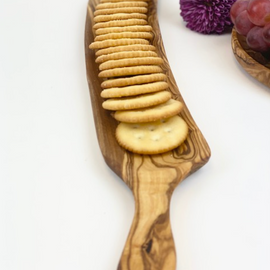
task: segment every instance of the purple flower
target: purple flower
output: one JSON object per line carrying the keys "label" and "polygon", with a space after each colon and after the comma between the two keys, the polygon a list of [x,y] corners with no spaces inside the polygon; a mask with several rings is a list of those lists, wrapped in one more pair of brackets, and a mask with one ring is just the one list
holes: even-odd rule
{"label": "purple flower", "polygon": [[190,29],[197,32],[204,34],[208,34],[215,33],[220,34],[227,29],[232,27],[233,25],[230,18],[230,9],[235,0],[180,0],[180,8],[181,12],[180,14],[183,18],[185,22],[187,22],[186,26]]}

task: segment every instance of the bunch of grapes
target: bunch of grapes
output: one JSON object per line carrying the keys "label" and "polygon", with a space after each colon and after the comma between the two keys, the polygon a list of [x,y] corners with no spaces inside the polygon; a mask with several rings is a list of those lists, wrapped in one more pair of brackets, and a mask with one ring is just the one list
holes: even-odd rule
{"label": "bunch of grapes", "polygon": [[247,45],[252,49],[259,52],[263,52],[270,51],[270,0],[237,0],[232,6],[230,11],[231,19],[237,32],[241,35],[245,36],[246,38]]}

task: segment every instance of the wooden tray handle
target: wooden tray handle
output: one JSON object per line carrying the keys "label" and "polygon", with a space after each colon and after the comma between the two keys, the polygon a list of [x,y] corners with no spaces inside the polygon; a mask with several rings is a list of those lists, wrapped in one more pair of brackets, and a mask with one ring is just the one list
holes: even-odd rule
{"label": "wooden tray handle", "polygon": [[145,217],[140,217],[141,213],[137,209],[130,232],[127,240],[119,263],[118,270],[175,270],[176,266],[176,252],[169,219],[169,209],[164,214],[152,213],[146,222]]}
{"label": "wooden tray handle", "polygon": [[177,178],[177,172],[174,168],[155,167],[155,170],[151,170],[151,166],[154,166],[150,159],[145,157],[143,162],[137,168],[133,174],[132,190],[134,195],[135,203],[135,212],[133,221],[124,249],[119,263],[118,270],[175,270],[176,266],[176,254],[170,221],[170,209],[169,211],[171,197]]}

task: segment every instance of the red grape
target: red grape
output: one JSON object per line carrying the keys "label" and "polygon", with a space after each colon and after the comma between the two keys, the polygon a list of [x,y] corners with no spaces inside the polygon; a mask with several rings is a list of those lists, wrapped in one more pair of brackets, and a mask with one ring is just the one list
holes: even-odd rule
{"label": "red grape", "polygon": [[262,52],[270,51],[270,0],[237,0],[232,6],[230,11],[231,19],[234,24],[235,30],[241,35],[246,36],[246,41],[248,46],[255,51]]}
{"label": "red grape", "polygon": [[254,24],[258,26],[264,26],[270,19],[270,0],[250,0],[247,9],[250,21]]}
{"label": "red grape", "polygon": [[233,23],[235,24],[236,17],[243,11],[246,10],[249,2],[249,0],[237,0],[231,7],[230,12],[230,16]]}
{"label": "red grape", "polygon": [[262,34],[263,28],[261,27],[255,26],[249,31],[246,38],[247,44],[251,49],[261,52],[263,52],[267,51],[269,47],[267,45],[263,38],[263,32]]}
{"label": "red grape", "polygon": [[266,45],[270,46],[270,23],[267,24],[263,27],[262,34],[264,41],[268,44]]}
{"label": "red grape", "polygon": [[246,36],[250,30],[254,27],[254,24],[249,20],[247,10],[243,10],[236,18],[235,21],[235,25],[234,25],[237,32],[242,35]]}

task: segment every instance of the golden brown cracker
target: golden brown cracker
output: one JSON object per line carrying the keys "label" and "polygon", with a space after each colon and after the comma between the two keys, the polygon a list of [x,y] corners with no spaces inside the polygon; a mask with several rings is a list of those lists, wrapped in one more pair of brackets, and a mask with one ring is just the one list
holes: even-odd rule
{"label": "golden brown cracker", "polygon": [[137,85],[154,82],[162,81],[166,81],[167,76],[165,74],[161,73],[157,73],[155,74],[151,74],[141,75],[124,78],[111,79],[103,81],[101,85],[101,86],[103,89],[119,87],[135,85]]}
{"label": "golden brown cracker", "polygon": [[116,20],[105,22],[103,22],[95,23],[93,27],[95,29],[103,28],[114,27],[122,27],[136,25],[146,25],[148,24],[147,20],[143,19],[127,19],[125,20]]}
{"label": "golden brown cracker", "polygon": [[147,32],[152,33],[153,28],[149,25],[132,25],[130,26],[115,27],[101,28],[97,29],[95,32],[96,35],[103,35],[113,33],[130,32]]}
{"label": "golden brown cracker", "polygon": [[94,16],[105,15],[109,15],[119,13],[140,13],[144,14],[147,13],[148,9],[145,7],[121,7],[119,8],[101,9],[97,10],[94,12]]}
{"label": "golden brown cracker", "polygon": [[94,21],[95,23],[108,22],[118,20],[138,19],[142,19],[146,20],[147,19],[147,15],[142,13],[115,13],[117,14],[103,15],[99,15],[94,17]]}
{"label": "golden brown cracker", "polygon": [[166,152],[176,148],[184,142],[188,135],[188,127],[185,121],[181,117],[177,116],[173,116],[173,117],[148,123],[120,123],[116,130],[116,138],[119,144],[124,148],[132,152],[140,154],[158,154]]}
{"label": "golden brown cracker", "polygon": [[122,8],[123,7],[147,7],[148,5],[148,3],[144,1],[124,1],[122,2],[118,2],[112,3],[114,2],[102,3],[98,4],[95,9],[97,10],[104,9]]}
{"label": "golden brown cracker", "polygon": [[121,46],[126,45],[141,44],[148,45],[149,43],[149,41],[144,39],[136,39],[124,38],[122,39],[114,39],[99,41],[95,41],[90,44],[89,48],[92,49],[101,49],[111,47]]}
{"label": "golden brown cracker", "polygon": [[[100,0],[100,3],[113,3],[127,1],[129,0]],[[138,1],[138,2],[142,1],[142,0],[131,0],[135,2]],[[148,2],[151,0],[143,0],[144,2]]]}
{"label": "golden brown cracker", "polygon": [[95,41],[101,41],[110,39],[114,39],[131,38],[150,39],[152,39],[153,35],[152,33],[146,32],[124,32],[120,33],[113,33],[101,35],[96,36]]}
{"label": "golden brown cracker", "polygon": [[115,98],[131,96],[139,95],[143,94],[156,92],[168,89],[168,84],[165,82],[152,82],[154,83],[150,83],[138,85],[134,85],[123,87],[111,88],[102,90],[101,95],[101,97],[106,98]]}
{"label": "golden brown cracker", "polygon": [[118,52],[131,51],[154,51],[156,50],[155,46],[151,45],[139,44],[135,44],[131,45],[127,45],[112,47],[98,50],[97,52],[96,50],[96,56],[106,55],[109,54]]}
{"label": "golden brown cracker", "polygon": [[156,57],[158,56],[156,52],[152,51],[123,51],[125,52],[120,52],[104,55],[100,56],[96,58],[96,63],[102,63],[111,60],[116,60],[128,58],[145,57]]}
{"label": "golden brown cracker", "polygon": [[127,76],[143,74],[161,73],[162,71],[162,70],[159,66],[153,65],[154,66],[146,65],[148,66],[143,66],[127,67],[117,68],[101,71],[98,75],[99,77],[104,78],[118,77],[123,76]]}
{"label": "golden brown cracker", "polygon": [[160,65],[163,63],[163,59],[159,57],[139,57],[135,58],[131,58],[114,60],[110,60],[103,63],[99,65],[99,69],[101,70],[105,70],[122,67],[138,66],[143,65]]}
{"label": "golden brown cracker", "polygon": [[102,103],[103,108],[109,110],[127,110],[143,108],[153,106],[168,101],[171,97],[171,93],[167,91],[160,91],[158,92],[131,97],[114,99],[108,99]]}
{"label": "golden brown cracker", "polygon": [[95,9],[98,10],[102,9],[106,9],[126,7],[147,7],[148,5],[148,3],[143,1],[122,1],[124,2],[120,2],[112,3],[114,2],[103,3],[97,4]]}
{"label": "golden brown cracker", "polygon": [[155,121],[171,117],[180,113],[183,108],[183,104],[179,101],[172,99],[171,99],[166,102],[152,107],[141,109],[134,110],[120,111],[116,111],[114,115],[115,119],[121,122],[134,123],[138,123]]}

